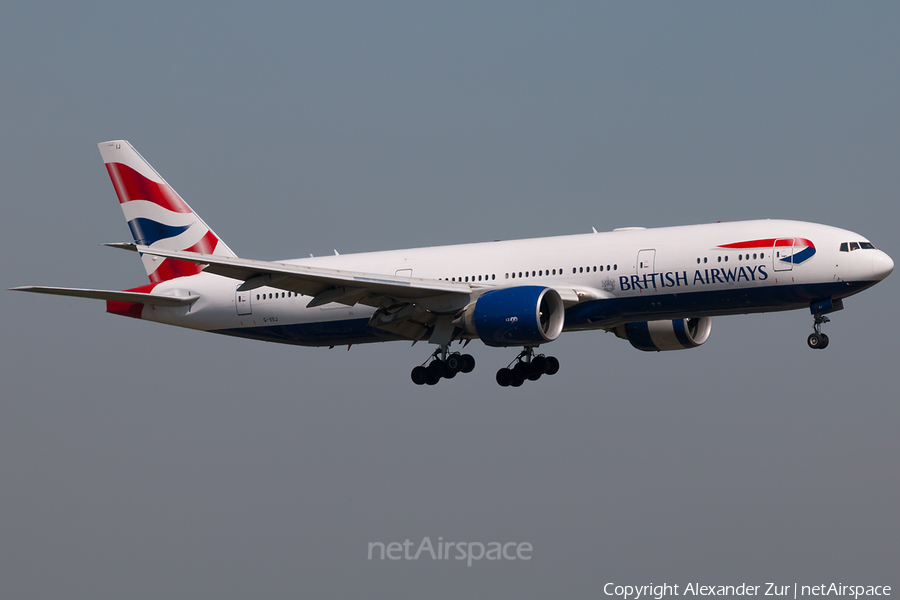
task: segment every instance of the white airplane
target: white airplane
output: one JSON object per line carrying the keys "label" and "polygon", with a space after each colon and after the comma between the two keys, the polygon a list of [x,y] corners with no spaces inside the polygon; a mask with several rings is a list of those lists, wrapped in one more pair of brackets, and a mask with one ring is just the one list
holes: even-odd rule
{"label": "white airplane", "polygon": [[809,308],[814,332],[807,337],[810,348],[826,348],[829,338],[820,330],[829,313],[843,309],[843,299],[871,287],[892,273],[893,260],[858,233],[819,224],[781,220],[763,220],[648,229],[632,227],[601,233],[423,248],[265,262],[237,257],[126,140],[99,143],[100,150],[135,242],[107,245],[139,252],[151,284],[124,291],[28,286],[16,290],[106,300],[109,313],[233,336],[304,346],[330,346],[394,340],[427,341],[438,348],[410,374],[415,384],[431,384],[474,369],[473,356],[450,351],[451,343],[478,340],[491,347],[523,347],[517,357],[495,375],[500,386],[514,386],[558,372],[559,360],[535,353],[538,347],[553,341],[564,331],[609,330],[644,352],[694,348],[708,341],[713,316]]}

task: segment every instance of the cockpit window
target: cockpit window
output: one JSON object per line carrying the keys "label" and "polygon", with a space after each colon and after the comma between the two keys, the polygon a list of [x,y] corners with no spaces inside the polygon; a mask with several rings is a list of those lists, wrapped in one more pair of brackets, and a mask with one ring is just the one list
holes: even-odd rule
{"label": "cockpit window", "polygon": [[848,242],[844,242],[840,244],[840,252],[849,252],[849,246]]}
{"label": "cockpit window", "polygon": [[874,245],[869,242],[859,242],[861,250],[862,249],[875,249]]}
{"label": "cockpit window", "polygon": [[860,249],[859,243],[857,242],[851,242],[850,245],[850,249],[851,251]]}

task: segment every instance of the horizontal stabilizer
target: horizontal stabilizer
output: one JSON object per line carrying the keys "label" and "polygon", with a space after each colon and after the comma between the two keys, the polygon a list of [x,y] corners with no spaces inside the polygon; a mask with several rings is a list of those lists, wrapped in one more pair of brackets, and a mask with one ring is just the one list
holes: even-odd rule
{"label": "horizontal stabilizer", "polygon": [[9,288],[13,291],[19,291],[95,299],[122,302],[150,304],[160,306],[176,307],[190,305],[199,299],[198,295],[187,297],[179,297],[137,292],[72,288],[64,288],[40,286],[25,286],[21,287]]}
{"label": "horizontal stabilizer", "polygon": [[126,243],[104,243],[100,245],[104,246],[132,251],[136,253],[137,249],[136,244],[130,243],[124,242]]}

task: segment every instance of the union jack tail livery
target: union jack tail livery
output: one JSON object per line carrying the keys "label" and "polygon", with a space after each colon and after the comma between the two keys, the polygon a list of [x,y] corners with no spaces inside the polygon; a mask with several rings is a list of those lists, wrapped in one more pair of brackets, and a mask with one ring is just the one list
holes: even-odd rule
{"label": "union jack tail livery", "polygon": [[[190,251],[202,254],[235,257],[234,253],[228,247],[134,148],[127,140],[116,140],[98,144],[103,159],[124,214],[136,244],[158,250]],[[180,277],[197,274],[202,270],[201,265],[143,253],[141,258],[150,281],[154,284]]]}

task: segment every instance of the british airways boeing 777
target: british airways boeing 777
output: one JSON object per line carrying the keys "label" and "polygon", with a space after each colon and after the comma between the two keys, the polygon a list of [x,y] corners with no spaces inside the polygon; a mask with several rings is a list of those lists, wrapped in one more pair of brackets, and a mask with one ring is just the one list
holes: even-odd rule
{"label": "british airways boeing 777", "polygon": [[615,333],[641,351],[659,351],[698,347],[709,339],[712,316],[808,308],[813,318],[813,331],[806,340],[811,348],[825,348],[830,340],[820,329],[828,314],[843,308],[843,299],[876,284],[892,272],[893,260],[861,235],[843,229],[798,221],[764,220],[649,229],[629,228],[600,233],[331,256],[270,262],[239,258],[204,222],[126,140],[99,143],[101,153],[135,242],[107,245],[139,252],[151,284],[124,291],[29,286],[16,290],[105,300],[110,313],[210,332],[295,345],[330,346],[394,340],[427,341],[437,348],[411,375],[416,384],[431,384],[474,369],[473,356],[450,350],[452,343],[480,340],[490,347],[523,347],[517,357],[495,375],[500,386],[516,385],[558,372],[558,360],[535,352],[565,331],[601,329]]}

